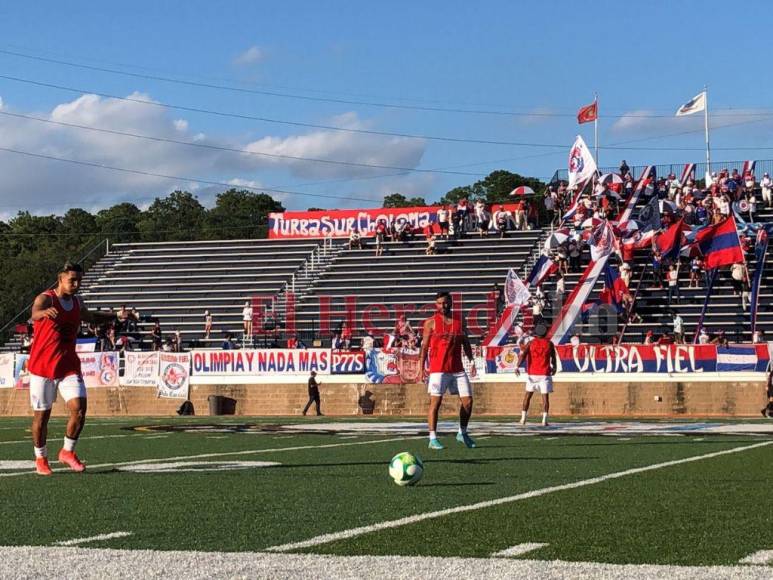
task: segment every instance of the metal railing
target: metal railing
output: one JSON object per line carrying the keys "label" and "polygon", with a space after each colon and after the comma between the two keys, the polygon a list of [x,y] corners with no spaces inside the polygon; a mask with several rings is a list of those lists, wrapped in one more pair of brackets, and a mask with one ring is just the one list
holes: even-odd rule
{"label": "metal railing", "polygon": [[[655,165],[657,178],[664,178],[668,175],[673,173],[678,179],[686,163],[661,164]],[[718,172],[724,169],[742,171],[745,161],[717,161],[711,163],[711,172]],[[758,180],[765,172],[773,174],[773,160],[756,160],[754,173]],[[555,171],[550,183],[555,183],[568,180],[568,169],[560,169]],[[707,166],[706,162],[700,162],[695,164],[695,179],[702,180],[706,172]],[[638,179],[647,166],[643,165],[630,167],[630,171],[634,179]],[[602,173],[619,172],[619,167],[603,167],[598,169]]]}

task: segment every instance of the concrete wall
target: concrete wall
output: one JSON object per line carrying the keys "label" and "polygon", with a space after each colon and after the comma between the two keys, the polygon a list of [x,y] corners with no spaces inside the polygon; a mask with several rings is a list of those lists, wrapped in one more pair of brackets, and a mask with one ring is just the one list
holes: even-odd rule
{"label": "concrete wall", "polygon": [[[766,400],[765,383],[761,381],[726,382],[619,382],[557,382],[551,400],[551,416],[670,417],[757,417]],[[362,415],[368,410],[379,416],[424,416],[427,408],[426,386],[418,384],[400,385],[357,383],[323,384],[321,390],[322,412],[327,415],[351,416]],[[235,401],[234,413],[238,415],[299,415],[307,399],[306,384],[254,385],[192,385],[190,394],[197,415],[208,415],[207,397],[213,394],[227,396]],[[181,401],[157,398],[155,388],[89,388],[89,416],[173,416]],[[523,392],[522,384],[497,382],[475,384],[475,415],[515,415],[519,413]],[[28,390],[0,389],[0,416],[20,416],[31,415]],[[445,399],[441,412],[448,415],[457,414],[457,398],[450,396]],[[534,413],[542,407],[536,394],[531,406]],[[54,414],[59,415],[65,410],[59,400],[54,407]]]}

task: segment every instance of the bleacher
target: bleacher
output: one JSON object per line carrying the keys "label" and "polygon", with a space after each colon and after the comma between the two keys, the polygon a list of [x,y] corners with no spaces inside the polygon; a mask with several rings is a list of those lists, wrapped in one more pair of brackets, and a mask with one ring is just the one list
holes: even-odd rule
{"label": "bleacher", "polygon": [[[373,247],[351,250],[343,249],[311,285],[308,292],[298,297],[296,308],[296,327],[301,337],[318,333],[320,326],[320,296],[331,297],[332,327],[342,320],[346,296],[355,296],[357,300],[355,319],[360,322],[366,309],[370,311],[376,331],[387,332],[393,329],[398,309],[405,309],[407,321],[418,331],[421,321],[427,317],[426,311],[418,312],[420,307],[433,304],[435,294],[439,289],[461,293],[465,314],[477,306],[484,305],[496,282],[503,286],[508,269],[514,267],[522,276],[523,268],[542,235],[542,230],[510,232],[504,240],[497,237],[479,238],[476,233],[459,240],[438,240],[438,254],[431,256],[425,255],[426,242],[422,236],[411,242],[386,242],[383,256],[375,257]],[[376,304],[386,307],[386,314],[376,314]],[[363,335],[364,329],[360,326],[354,329],[355,337]],[[471,329],[471,337],[476,340],[482,334]]]}
{"label": "bleacher", "polygon": [[[242,333],[242,306],[256,295],[274,295],[284,288],[322,242],[314,240],[262,240],[233,240],[115,244],[108,255],[84,275],[82,297],[90,309],[118,309],[122,306],[137,308],[141,317],[140,332],[146,336],[154,320],[158,319],[165,334],[176,330],[180,331],[183,343],[218,347],[227,333],[240,337]],[[213,317],[213,329],[209,342],[204,337],[204,310],[209,310]]]}

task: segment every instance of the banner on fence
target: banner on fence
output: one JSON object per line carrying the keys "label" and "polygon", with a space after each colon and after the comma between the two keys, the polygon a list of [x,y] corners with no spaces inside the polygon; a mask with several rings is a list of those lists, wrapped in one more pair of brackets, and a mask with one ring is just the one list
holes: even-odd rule
{"label": "banner on fence", "polygon": [[125,386],[157,386],[159,371],[159,352],[126,351],[124,354],[124,375],[119,378],[120,385]]}
{"label": "banner on fence", "polygon": [[[366,352],[366,364],[365,372],[366,378],[369,382],[391,384],[418,383],[425,382],[422,376],[418,349],[373,349]],[[482,348],[475,345],[473,349],[474,358],[472,362],[463,356],[463,364],[470,380],[474,382],[482,380],[486,369],[486,362]]]}
{"label": "banner on fence", "polygon": [[96,352],[94,353],[78,353],[81,363],[81,371],[84,382],[87,387],[107,387],[118,386],[118,372],[119,364],[117,352]]}
{"label": "banner on fence", "polygon": [[332,374],[361,374],[365,372],[365,367],[366,357],[364,351],[332,351],[332,366],[331,370]]}
{"label": "banner on fence", "polygon": [[14,385],[14,353],[0,353],[0,388],[12,388]]}
{"label": "banner on fence", "polygon": [[[268,238],[301,238],[348,237],[355,228],[365,237],[373,235],[377,223],[383,219],[388,225],[393,221],[405,220],[415,229],[422,229],[437,221],[437,207],[419,207],[336,210],[308,211],[294,211],[269,213]],[[518,204],[505,204],[506,210],[513,212]]]}
{"label": "banner on fence", "polygon": [[28,366],[29,354],[17,354],[15,358],[13,379],[15,387],[19,389],[29,388],[30,372],[29,374]]}
{"label": "banner on fence", "polygon": [[157,382],[158,392],[158,397],[188,400],[189,391],[190,377],[191,353],[176,353],[160,352],[158,360],[158,378]]}
{"label": "banner on fence", "polygon": [[[679,344],[659,345],[583,345],[556,345],[559,372],[570,373],[662,373],[671,374],[717,372],[765,372],[770,361],[768,344],[722,347],[715,345],[683,345]],[[487,373],[514,373],[519,351],[517,346],[489,347],[486,352]]]}
{"label": "banner on fence", "polygon": [[330,374],[332,357],[330,349],[257,349],[255,350],[237,350],[213,351],[197,350],[193,351],[192,366],[192,372],[193,376],[244,375],[307,375],[312,370],[320,374]]}

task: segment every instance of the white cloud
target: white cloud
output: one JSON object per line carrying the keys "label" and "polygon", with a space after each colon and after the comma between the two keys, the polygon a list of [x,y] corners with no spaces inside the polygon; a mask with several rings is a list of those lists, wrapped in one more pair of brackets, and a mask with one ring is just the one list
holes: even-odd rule
{"label": "white cloud", "polygon": [[266,55],[265,51],[254,45],[235,57],[233,63],[238,66],[248,66],[253,65],[265,59]]}
{"label": "white cloud", "polygon": [[[68,207],[81,207],[92,211],[123,201],[131,201],[141,205],[176,188],[183,188],[200,193],[202,202],[211,201],[211,188],[191,181],[185,177],[227,182],[237,185],[266,184],[257,177],[270,169],[273,181],[286,173],[296,179],[282,180],[283,189],[306,189],[303,185],[291,185],[300,178],[344,180],[357,177],[392,174],[393,170],[318,163],[293,159],[279,159],[135,138],[0,115],[0,147],[164,175],[180,176],[179,182],[156,176],[108,170],[0,151],[0,212],[7,214],[24,208],[37,213],[63,213]],[[164,109],[135,102],[84,95],[71,101],[59,104],[49,112],[33,112],[29,115],[60,122],[216,146],[303,157],[310,157],[415,168],[422,159],[425,143],[416,140],[332,131],[316,131],[301,135],[279,137],[267,136],[247,144],[235,138],[216,139],[198,131],[185,119],[175,119]],[[339,191],[359,189],[375,192],[387,182],[374,179],[334,187]],[[369,126],[354,114],[347,114],[332,120],[334,124],[354,128]],[[304,206],[312,205],[314,197],[281,196],[283,203]],[[130,98],[152,101],[148,94],[134,93]],[[319,185],[310,191],[328,193],[328,189]]]}

